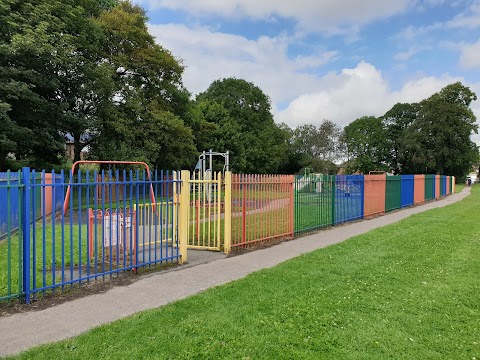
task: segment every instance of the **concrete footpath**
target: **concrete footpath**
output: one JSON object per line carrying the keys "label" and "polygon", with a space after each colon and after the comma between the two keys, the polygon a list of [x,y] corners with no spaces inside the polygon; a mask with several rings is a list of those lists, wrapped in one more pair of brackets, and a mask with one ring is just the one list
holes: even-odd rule
{"label": "concrete footpath", "polygon": [[264,249],[246,253],[242,255],[219,259],[196,266],[182,267],[148,276],[127,286],[116,287],[104,293],[88,296],[64,303],[44,310],[15,314],[0,319],[0,356],[15,354],[34,346],[65,339],[78,335],[92,328],[136,313],[143,310],[155,308],[200,292],[212,287],[240,279],[253,272],[274,266],[285,261],[311,251],[344,241],[354,236],[365,233],[373,229],[397,222],[414,214],[426,211],[434,208],[443,207],[463,199],[470,194],[470,188],[465,188],[462,192],[424,205],[406,209],[373,219],[339,226]]}

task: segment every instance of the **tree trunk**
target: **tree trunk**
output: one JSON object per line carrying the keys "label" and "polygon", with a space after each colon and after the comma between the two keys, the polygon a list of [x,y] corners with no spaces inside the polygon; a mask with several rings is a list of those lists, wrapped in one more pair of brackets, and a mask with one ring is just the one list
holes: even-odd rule
{"label": "tree trunk", "polygon": [[80,136],[78,136],[74,135],[74,162],[80,161],[81,159],[81,153],[83,146],[83,145],[80,141]]}
{"label": "tree trunk", "polygon": [[8,154],[8,152],[0,152],[0,171],[4,172],[4,171],[8,170],[6,168],[6,158]]}

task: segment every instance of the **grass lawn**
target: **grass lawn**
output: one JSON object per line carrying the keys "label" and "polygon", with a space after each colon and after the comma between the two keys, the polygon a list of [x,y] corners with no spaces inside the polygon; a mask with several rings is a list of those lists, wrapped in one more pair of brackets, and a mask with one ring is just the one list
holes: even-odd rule
{"label": "grass lawn", "polygon": [[[47,285],[51,285],[53,281],[52,265],[55,259],[56,272],[55,277],[58,283],[61,279],[61,275],[60,268],[63,261],[65,268],[65,273],[69,273],[70,269],[70,265],[77,266],[80,260],[85,264],[87,256],[86,252],[87,248],[87,238],[86,225],[82,225],[81,229],[78,225],[65,225],[64,230],[66,240],[63,246],[64,255],[62,259],[62,230],[61,225],[45,225],[45,233],[43,233],[43,226],[37,225],[35,229],[35,245],[32,239],[30,244],[31,250],[32,278],[35,271],[36,286],[41,287]],[[11,238],[0,242],[0,279],[0,297],[7,296],[12,294],[19,293],[21,271],[19,271],[19,259],[21,256],[21,250],[19,246],[18,234],[14,234]],[[43,278],[43,272],[45,269],[45,278]],[[35,266],[33,266],[33,259],[35,259]],[[55,238],[55,244],[51,239]],[[7,271],[10,266],[10,273]],[[81,233],[81,243],[79,239]],[[31,229],[32,233],[33,240],[33,229]]]}
{"label": "grass lawn", "polygon": [[[87,251],[88,234],[86,225],[66,224],[63,229],[65,242],[62,242],[62,228],[60,224],[53,226],[49,224],[41,225],[37,224],[35,228],[35,235],[32,226],[30,244],[31,254],[30,258],[31,270],[31,284],[33,290],[34,279],[37,288],[52,285],[54,281],[58,284],[62,282],[62,265],[64,269],[63,278],[67,281],[79,278],[78,267],[82,266],[82,276],[86,275],[86,269],[88,265],[90,274],[98,273],[109,270],[111,265],[113,269],[123,266],[123,259],[117,264],[116,260],[109,261],[109,255],[117,256],[115,247],[110,255],[110,247],[106,248],[102,247],[103,228],[100,224],[92,228],[92,232],[96,231],[97,235],[96,240],[97,250],[92,259],[89,258]],[[19,260],[22,256],[18,233],[0,242],[0,298],[7,297],[21,293],[21,269],[19,269]],[[143,244],[143,236],[149,237],[148,229],[146,234],[138,233],[139,244]],[[127,228],[126,233],[128,238],[129,232]],[[162,231],[165,235],[167,230]]]}
{"label": "grass lawn", "polygon": [[460,192],[464,189],[466,185],[464,184],[456,184],[455,187],[455,193],[459,193]]}
{"label": "grass lawn", "polygon": [[158,309],[148,311],[95,329],[73,339],[39,347],[22,354],[18,358],[107,359],[165,358],[186,359],[194,358],[273,359],[480,359],[480,282],[478,278],[480,271],[480,210],[480,187],[474,187],[471,196],[460,203],[415,215],[400,222],[351,239],[343,243],[313,252],[231,283]]}

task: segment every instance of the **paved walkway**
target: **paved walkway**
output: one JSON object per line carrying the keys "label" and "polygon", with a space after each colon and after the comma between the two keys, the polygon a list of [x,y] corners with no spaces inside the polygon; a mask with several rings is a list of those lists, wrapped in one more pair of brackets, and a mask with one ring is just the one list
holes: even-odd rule
{"label": "paved walkway", "polygon": [[11,355],[37,345],[69,338],[80,334],[92,328],[136,313],[143,310],[155,308],[200,292],[212,287],[227,283],[242,278],[251,273],[262,269],[272,267],[287,260],[323,247],[344,241],[351,237],[368,232],[373,229],[397,222],[413,214],[448,205],[463,199],[470,194],[470,188],[466,188],[462,192],[434,202],[392,213],[373,219],[336,227],[261,250],[251,252],[238,256],[220,259],[194,266],[177,268],[171,271],[161,272],[144,278],[128,286],[117,287],[101,294],[92,295],[68,302],[40,311],[15,314],[0,319],[0,356]]}

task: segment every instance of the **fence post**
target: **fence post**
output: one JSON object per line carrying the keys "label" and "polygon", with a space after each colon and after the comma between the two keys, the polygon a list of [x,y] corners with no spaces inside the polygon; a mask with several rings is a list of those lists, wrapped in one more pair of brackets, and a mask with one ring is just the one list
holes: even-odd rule
{"label": "fence post", "polygon": [[232,173],[229,171],[225,171],[225,181],[224,179],[225,186],[225,195],[224,199],[225,203],[224,208],[224,253],[228,255],[231,251],[231,247],[232,225],[231,221],[232,219],[231,207],[232,197]]}
{"label": "fence post", "polygon": [[247,178],[245,174],[243,174],[241,178],[242,199],[242,243],[242,247],[245,247],[246,239],[246,196]]}
{"label": "fence post", "polygon": [[291,237],[294,238],[295,232],[295,228],[294,223],[295,225],[294,213],[295,215],[294,208],[295,204],[294,197],[295,176],[291,175],[287,178],[289,179],[290,195],[290,223],[290,227]]}
{"label": "fence post", "polygon": [[188,243],[189,221],[188,221],[190,202],[190,172],[187,170],[181,170],[181,176],[182,184],[180,198],[179,221],[179,243],[181,259],[180,264],[187,262],[187,249]]}
{"label": "fence post", "polygon": [[331,175],[331,180],[332,184],[331,189],[332,187],[332,197],[331,210],[332,222],[332,226],[335,225],[335,212],[336,206],[335,208],[336,194],[336,175]]}
{"label": "fence post", "polygon": [[365,193],[365,179],[364,175],[360,175],[361,191],[361,219],[364,219],[365,217],[364,209]]}
{"label": "fence post", "polygon": [[25,303],[28,304],[30,303],[30,237],[30,221],[31,223],[30,214],[31,190],[31,184],[30,167],[22,167],[22,174],[23,196],[22,211],[23,215],[22,220],[23,260],[23,291],[25,295]]}

